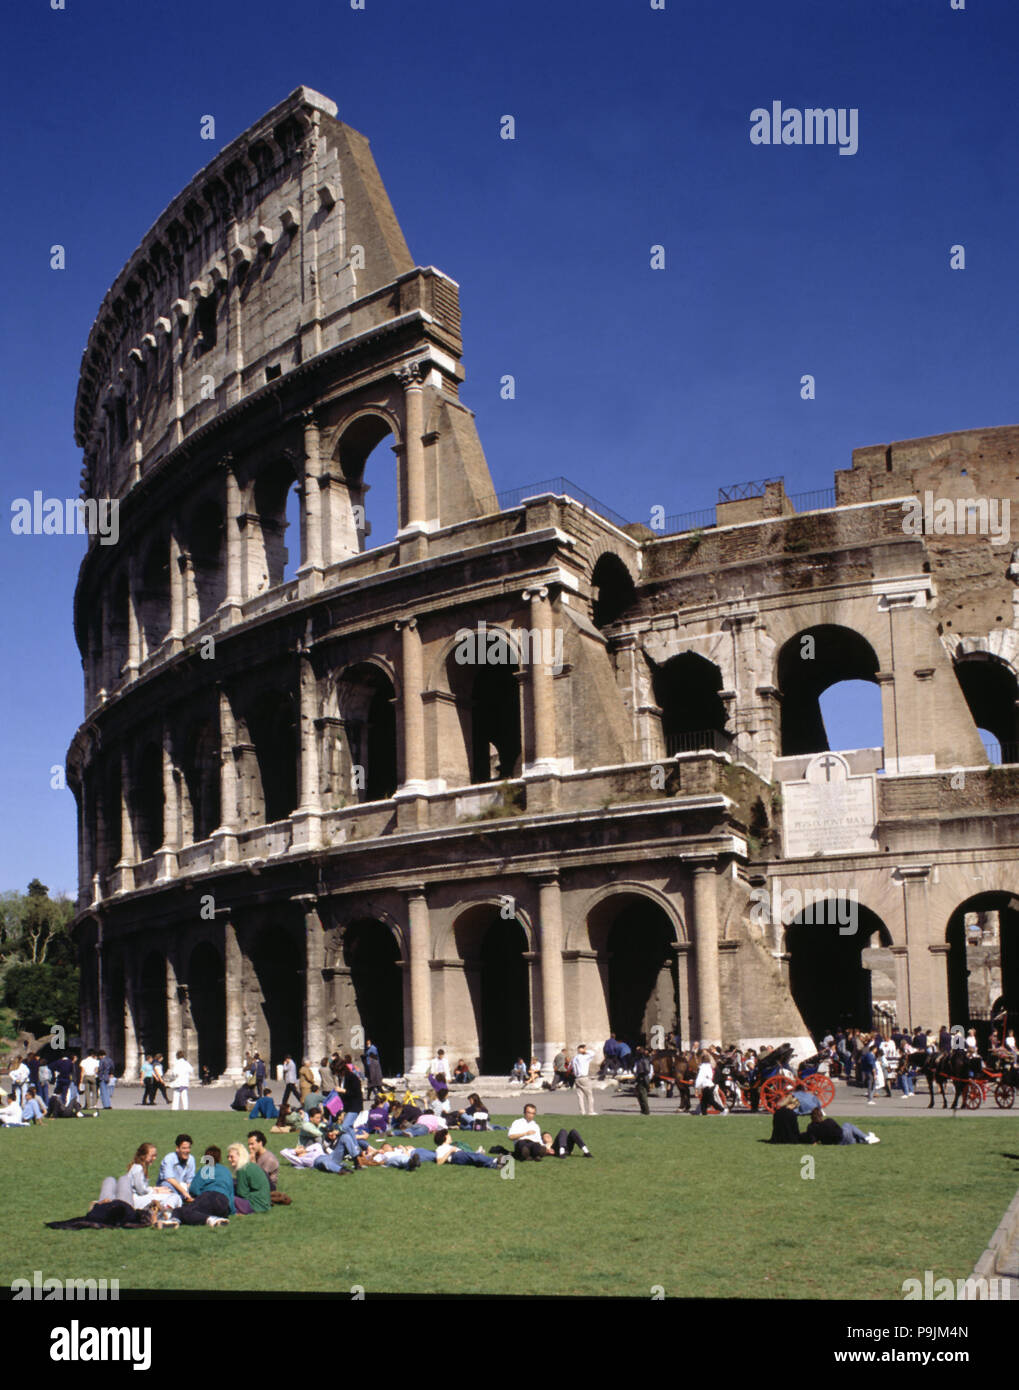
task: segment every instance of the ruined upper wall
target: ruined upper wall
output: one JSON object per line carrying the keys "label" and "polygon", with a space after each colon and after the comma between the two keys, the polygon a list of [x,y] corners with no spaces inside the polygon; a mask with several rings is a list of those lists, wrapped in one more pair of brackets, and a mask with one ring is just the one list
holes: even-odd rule
{"label": "ruined upper wall", "polygon": [[[337,120],[333,102],[302,86],[221,151],[180,193],[151,228],[106,295],[84,351],[75,412],[75,438],[86,454],[85,493],[94,496],[122,496],[144,471],[204,423],[310,358],[339,344],[364,326],[350,307],[376,295],[371,323],[407,312],[400,293],[379,298],[378,292],[415,269],[365,137]],[[457,285],[435,272],[429,273],[429,304],[415,305],[412,312],[429,312],[459,342]]]}

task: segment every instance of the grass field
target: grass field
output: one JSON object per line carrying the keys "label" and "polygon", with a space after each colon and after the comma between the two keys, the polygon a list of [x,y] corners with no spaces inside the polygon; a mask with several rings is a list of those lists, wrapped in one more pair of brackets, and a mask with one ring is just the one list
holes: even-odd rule
{"label": "grass field", "polygon": [[[515,1165],[511,1180],[485,1169],[425,1166],[416,1172],[369,1169],[349,1178],[281,1167],[280,1186],[294,1201],[263,1216],[236,1218],[220,1230],[48,1231],[43,1222],[83,1214],[106,1173],[123,1173],[139,1141],[150,1138],[165,1154],[180,1127],[192,1134],[198,1156],[210,1141],[224,1149],[249,1129],[235,1114],[193,1111],[187,1115],[123,1113],[0,1132],[0,1283],[41,1270],[43,1278],[118,1278],[122,1290],[253,1290],[404,1292],[647,1296],[656,1284],[670,1297],[900,1299],[902,1281],[932,1268],[938,1277],[968,1276],[1017,1187],[1019,1131],[1015,1118],[881,1121],[881,1145],[823,1149],[767,1146],[770,1118],[600,1117],[584,1120],[582,1131],[595,1156]],[[802,1178],[802,1159],[814,1159],[815,1177]],[[485,1144],[505,1142],[505,1134],[489,1133]],[[293,1141],[273,1134],[274,1151]]]}

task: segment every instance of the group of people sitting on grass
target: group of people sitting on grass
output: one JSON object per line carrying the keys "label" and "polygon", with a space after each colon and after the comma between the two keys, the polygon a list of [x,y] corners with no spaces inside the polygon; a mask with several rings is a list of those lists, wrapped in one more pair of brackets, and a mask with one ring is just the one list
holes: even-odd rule
{"label": "group of people sitting on grass", "polygon": [[[506,1131],[513,1150],[497,1144],[488,1151],[453,1136],[460,1130],[489,1130],[489,1110],[477,1094],[471,1094],[467,1108],[444,1115],[404,1102],[372,1111],[367,1123],[361,1124],[358,1117],[345,1112],[341,1118],[328,1119],[321,1106],[316,1106],[299,1122],[298,1145],[281,1150],[281,1157],[296,1168],[309,1168],[337,1174],[352,1173],[369,1167],[396,1167],[414,1170],[427,1163],[494,1168],[505,1167],[511,1156],[521,1161],[570,1155],[576,1149],[589,1158],[591,1153],[576,1130],[561,1129],[555,1137],[539,1128],[534,1105],[525,1106],[523,1115]],[[434,1147],[391,1142],[395,1139],[418,1138],[429,1135]],[[382,1137],[382,1144],[373,1146],[372,1137]],[[438,1098],[432,1104],[449,1105]]]}
{"label": "group of people sitting on grass", "polygon": [[276,1190],[279,1161],[269,1150],[265,1133],[255,1129],[248,1134],[246,1144],[236,1142],[228,1146],[225,1165],[220,1147],[207,1144],[200,1162],[196,1164],[191,1135],[178,1133],[172,1150],[160,1161],[157,1183],[150,1183],[150,1170],[158,1155],[157,1145],[147,1141],[139,1145],[123,1176],[103,1178],[99,1196],[83,1217],[46,1224],[54,1229],[98,1228],[108,1226],[157,1226],[171,1229],[182,1224],[215,1227],[227,1224],[231,1216],[265,1213],[275,1204],[290,1205],[290,1198]]}

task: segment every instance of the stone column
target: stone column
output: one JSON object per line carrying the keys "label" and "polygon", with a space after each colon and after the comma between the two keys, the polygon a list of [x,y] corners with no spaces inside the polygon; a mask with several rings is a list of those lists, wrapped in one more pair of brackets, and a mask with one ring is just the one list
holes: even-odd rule
{"label": "stone column", "polygon": [[702,1047],[710,1043],[721,1045],[721,1013],[718,956],[718,930],[716,884],[716,865],[713,859],[708,862],[694,863],[693,868],[693,894],[694,936],[697,988],[697,1021],[696,1028]]}
{"label": "stone column", "polygon": [[138,602],[139,568],[137,556],[133,553],[128,558],[128,607],[127,611],[128,629],[128,652],[126,672],[128,680],[133,680],[137,674],[141,660],[141,637],[138,610]]}
{"label": "stone column", "polygon": [[526,590],[523,596],[530,606],[530,689],[532,710],[533,756],[530,772],[545,775],[557,773],[555,699],[553,684],[553,666],[555,633],[548,587]]}
{"label": "stone column", "polygon": [[304,429],[304,447],[302,487],[302,510],[301,565],[297,576],[311,580],[310,592],[319,586],[323,564],[321,491],[320,482],[320,428],[317,418],[310,410],[301,416]]}
{"label": "stone column", "polygon": [[173,762],[172,729],[169,719],[164,718],[162,733],[162,774],[164,807],[163,820],[163,843],[156,852],[157,879],[173,878],[177,872],[177,853],[180,848],[180,803],[178,774]]}
{"label": "stone column", "polygon": [[[312,895],[300,895],[297,900],[304,911],[305,939],[305,982],[303,1032],[305,1053],[316,1060],[327,1054],[326,1025],[326,992],[323,971],[325,967],[325,937],[320,916],[317,909],[317,899]],[[301,1059],[296,1059],[299,1067]]]}
{"label": "stone column", "polygon": [[243,1073],[244,1038],[243,1029],[243,959],[236,928],[232,921],[224,921],[225,998],[226,1010],[226,1078],[239,1083]]}
{"label": "stone column", "polygon": [[426,520],[426,487],[424,450],[422,438],[424,432],[423,389],[420,364],[412,363],[397,369],[396,374],[404,388],[405,418],[404,441],[406,489],[400,520],[401,530],[412,528],[419,529]]}
{"label": "stone column", "polygon": [[543,1005],[544,1041],[536,1043],[535,1051],[543,1066],[550,1066],[556,1054],[566,1042],[565,991],[562,953],[563,949],[563,933],[559,876],[555,870],[538,876],[539,909],[540,974]]}
{"label": "stone column", "polygon": [[401,634],[401,715],[403,754],[403,780],[397,792],[398,806],[398,822],[401,829],[424,828],[427,822],[424,707],[422,697],[424,680],[422,647],[417,617],[397,622],[396,627]]}
{"label": "stone column", "polygon": [[118,891],[130,891],[133,886],[133,866],[137,859],[136,846],[131,808],[131,795],[133,791],[130,755],[126,748],[121,750],[120,814],[121,830],[121,856],[116,867],[119,879]]}
{"label": "stone column", "polygon": [[684,1050],[689,1049],[692,1039],[691,1029],[693,1020],[691,1004],[691,943],[682,941],[674,946],[677,957],[677,966],[680,1046]]}
{"label": "stone column", "polygon": [[170,622],[167,640],[171,645],[171,650],[179,650],[186,631],[186,561],[182,549],[178,532],[175,526],[171,531],[169,541]]}
{"label": "stone column", "polygon": [[124,1065],[121,1080],[125,1082],[136,1082],[140,1076],[138,1035],[136,1023],[138,1012],[138,1004],[136,974],[135,970],[129,966],[125,968],[124,985],[125,991],[124,1014]]}
{"label": "stone column", "polygon": [[179,998],[179,988],[175,954],[168,950],[166,958],[167,1037],[166,1069],[170,1069],[178,1051],[183,1049],[183,1023],[181,1006]]}
{"label": "stone column", "polygon": [[306,640],[298,654],[299,714],[299,804],[292,816],[294,847],[318,848],[321,843],[321,808],[317,718],[319,712],[317,682],[311,653]]}
{"label": "stone column", "polygon": [[237,833],[238,826],[237,781],[234,747],[236,740],[236,727],[229,696],[223,686],[219,686],[220,811],[220,826],[212,832],[214,863],[235,862],[238,856]]}
{"label": "stone column", "polygon": [[[932,909],[930,889],[931,885],[931,864],[912,864],[895,867],[892,878],[902,883],[906,976],[904,994],[899,998],[900,1019],[903,1023],[935,1029],[948,1018],[947,945],[941,940],[931,946],[927,923],[939,920],[939,914]],[[940,948],[945,954],[932,954]]]}
{"label": "stone column", "polygon": [[405,1047],[404,1065],[406,1073],[423,1074],[432,1055],[431,970],[430,966],[431,948],[430,916],[424,884],[418,884],[407,890],[409,922],[410,953],[411,1035],[410,1047]]}
{"label": "stone column", "polygon": [[224,479],[224,536],[226,571],[226,593],[220,608],[226,610],[229,621],[238,622],[241,617],[240,607],[247,595],[243,586],[242,561],[242,539],[240,521],[242,510],[241,494],[231,456],[227,455],[221,462]]}

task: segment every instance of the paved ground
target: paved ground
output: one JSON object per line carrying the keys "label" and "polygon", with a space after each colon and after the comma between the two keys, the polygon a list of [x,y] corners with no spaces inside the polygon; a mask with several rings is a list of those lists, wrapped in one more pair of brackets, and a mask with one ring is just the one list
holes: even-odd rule
{"label": "paved ground", "polygon": [[[934,1110],[929,1109],[927,1093],[907,1100],[894,1090],[891,1100],[881,1095],[872,1106],[867,1104],[865,1091],[837,1084],[835,1099],[828,1112],[836,1116],[877,1121],[883,1117],[917,1115],[929,1118],[950,1118],[967,1122],[988,1114],[1013,1116],[1019,1123],[1019,1097],[1012,1112],[999,1110],[991,1098],[977,1111],[951,1111],[951,1092],[948,1110],[943,1110],[938,1096]],[[514,1113],[532,1100],[540,1114],[579,1115],[578,1097],[571,1091],[559,1090],[552,1092],[509,1086],[503,1078],[479,1078],[468,1087],[454,1087],[449,1096],[454,1105],[465,1102],[468,1091],[477,1091],[496,1113]],[[617,1094],[615,1083],[594,1083],[596,1114],[633,1115],[640,1113],[636,1097]],[[190,1109],[206,1111],[227,1111],[235,1087],[198,1086],[190,1089]],[[142,1087],[126,1085],[115,1088],[114,1104],[117,1109],[141,1108]],[[651,1115],[677,1116],[678,1102],[661,1097],[650,1100]],[[282,1093],[282,1085],[271,1086],[277,1103]],[[159,1097],[156,1104],[161,1111],[171,1108]],[[722,1117],[711,1115],[710,1119],[728,1122]],[[728,1118],[738,1120],[744,1111]]]}

